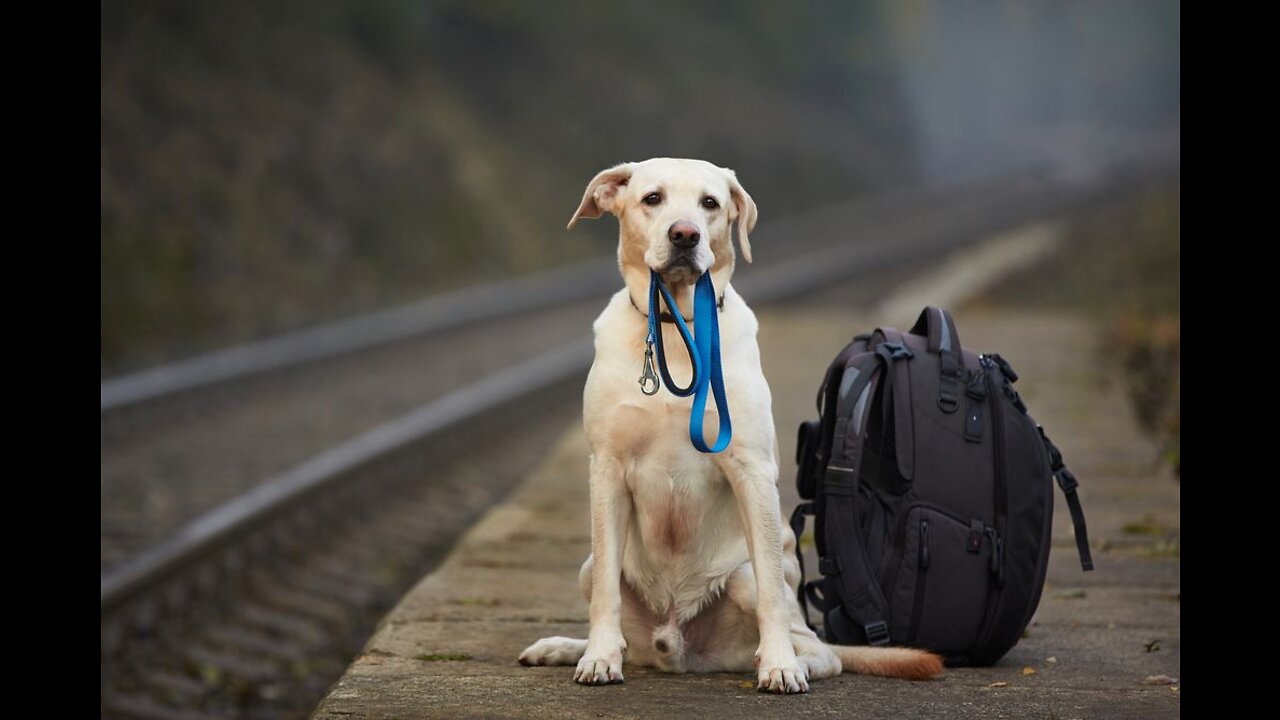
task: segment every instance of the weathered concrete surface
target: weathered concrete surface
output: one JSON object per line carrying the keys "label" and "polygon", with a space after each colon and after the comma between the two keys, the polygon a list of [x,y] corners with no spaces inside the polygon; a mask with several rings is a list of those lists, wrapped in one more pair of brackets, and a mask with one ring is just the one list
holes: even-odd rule
{"label": "weathered concrete surface", "polygon": [[[1119,383],[1094,364],[1091,326],[1073,315],[972,310],[958,313],[962,341],[968,348],[1000,351],[1022,375],[1017,386],[1079,477],[1098,570],[1080,573],[1065,505],[1058,494],[1049,584],[1028,634],[995,668],[949,669],[940,680],[917,683],[851,675],[815,682],[807,696],[771,696],[755,691],[750,674],[671,675],[627,665],[625,684],[592,688],[573,683],[571,667],[521,667],[515,657],[529,643],[547,635],[587,636],[587,607],[577,588],[577,570],[589,549],[587,448],[579,425],[571,426],[540,468],[464,537],[448,560],[404,598],[316,711],[314,718],[524,717],[777,717],[781,716],[998,718],[1173,717],[1179,715],[1179,693],[1169,686],[1142,685],[1148,675],[1180,675],[1179,486],[1153,464],[1155,452],[1135,427]],[[797,501],[793,483],[794,426],[814,414],[813,397],[824,366],[848,337],[872,327],[827,297],[760,314],[764,369],[773,390],[784,470],[780,483],[785,517]],[[1153,535],[1126,533],[1124,525],[1136,523]],[[915,318],[887,319],[903,328]]]}

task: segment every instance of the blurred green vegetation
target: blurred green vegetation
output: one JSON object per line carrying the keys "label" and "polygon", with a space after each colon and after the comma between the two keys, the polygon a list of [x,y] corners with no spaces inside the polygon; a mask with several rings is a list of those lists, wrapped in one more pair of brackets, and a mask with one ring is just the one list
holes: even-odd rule
{"label": "blurred green vegetation", "polygon": [[569,234],[563,228],[591,175],[610,164],[658,156],[699,157],[736,169],[769,222],[821,206],[913,184],[958,181],[1047,160],[1085,167],[1178,119],[1179,5],[1173,0],[1133,3],[897,1],[655,0],[645,3],[509,0],[104,0],[101,6],[101,372],[103,376],[482,281],[614,253],[614,224],[592,222]]}
{"label": "blurred green vegetation", "polygon": [[120,0],[102,3],[101,156],[101,370],[104,375],[488,279],[613,253],[613,228],[599,224],[569,234],[562,230],[591,174],[616,162],[663,155],[701,157],[735,168],[772,218],[906,183],[911,152],[876,5],[829,3],[738,2],[613,4],[586,1],[536,2],[229,0],[217,2]]}
{"label": "blurred green vegetation", "polygon": [[1172,182],[1149,189],[1136,197],[1110,203],[1070,221],[1067,237],[1057,251],[1038,266],[1003,283],[982,300],[1046,307],[1073,307],[1096,317],[1100,331],[1100,360],[1120,370],[1138,422],[1158,443],[1162,461],[1167,461],[1180,479],[1180,183]]}
{"label": "blurred green vegetation", "polygon": [[1140,425],[1158,441],[1162,459],[1169,463],[1176,477],[1180,479],[1180,316],[1165,313],[1147,314],[1129,309],[1116,314],[1107,328],[1104,344],[1119,351],[1116,359],[1124,370],[1128,392]]}

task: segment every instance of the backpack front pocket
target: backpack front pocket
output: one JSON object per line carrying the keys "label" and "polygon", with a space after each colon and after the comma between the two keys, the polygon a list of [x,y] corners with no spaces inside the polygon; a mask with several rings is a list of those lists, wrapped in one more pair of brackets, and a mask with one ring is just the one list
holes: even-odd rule
{"label": "backpack front pocket", "polygon": [[891,634],[895,643],[928,649],[949,657],[965,656],[975,642],[984,619],[989,591],[1000,575],[999,539],[992,526],[977,519],[965,520],[940,507],[929,504],[915,504],[905,515],[899,534],[900,557],[885,587],[892,609]]}

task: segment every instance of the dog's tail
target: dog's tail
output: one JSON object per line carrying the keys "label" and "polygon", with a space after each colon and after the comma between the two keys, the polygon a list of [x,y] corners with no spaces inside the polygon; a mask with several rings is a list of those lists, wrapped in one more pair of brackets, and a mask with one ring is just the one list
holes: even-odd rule
{"label": "dog's tail", "polygon": [[942,673],[943,665],[941,657],[931,652],[912,648],[828,645],[840,660],[845,672],[915,680],[928,680]]}

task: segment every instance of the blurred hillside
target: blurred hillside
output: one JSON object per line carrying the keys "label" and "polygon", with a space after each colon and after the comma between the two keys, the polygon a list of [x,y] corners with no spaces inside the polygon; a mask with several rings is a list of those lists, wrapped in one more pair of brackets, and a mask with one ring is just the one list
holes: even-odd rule
{"label": "blurred hillside", "polygon": [[1178,10],[1176,4],[985,3],[958,9],[947,4],[734,1],[621,3],[488,1],[178,2],[118,0],[102,4],[101,155],[101,368],[102,376],[475,282],[612,253],[616,229],[604,222],[566,233],[563,228],[591,174],[612,163],[661,155],[701,157],[736,169],[761,206],[763,222],[871,192],[980,174],[1054,154],[1041,147],[1045,138],[1068,139],[1056,155],[1080,158],[1081,138],[1122,134],[1178,115]]}

